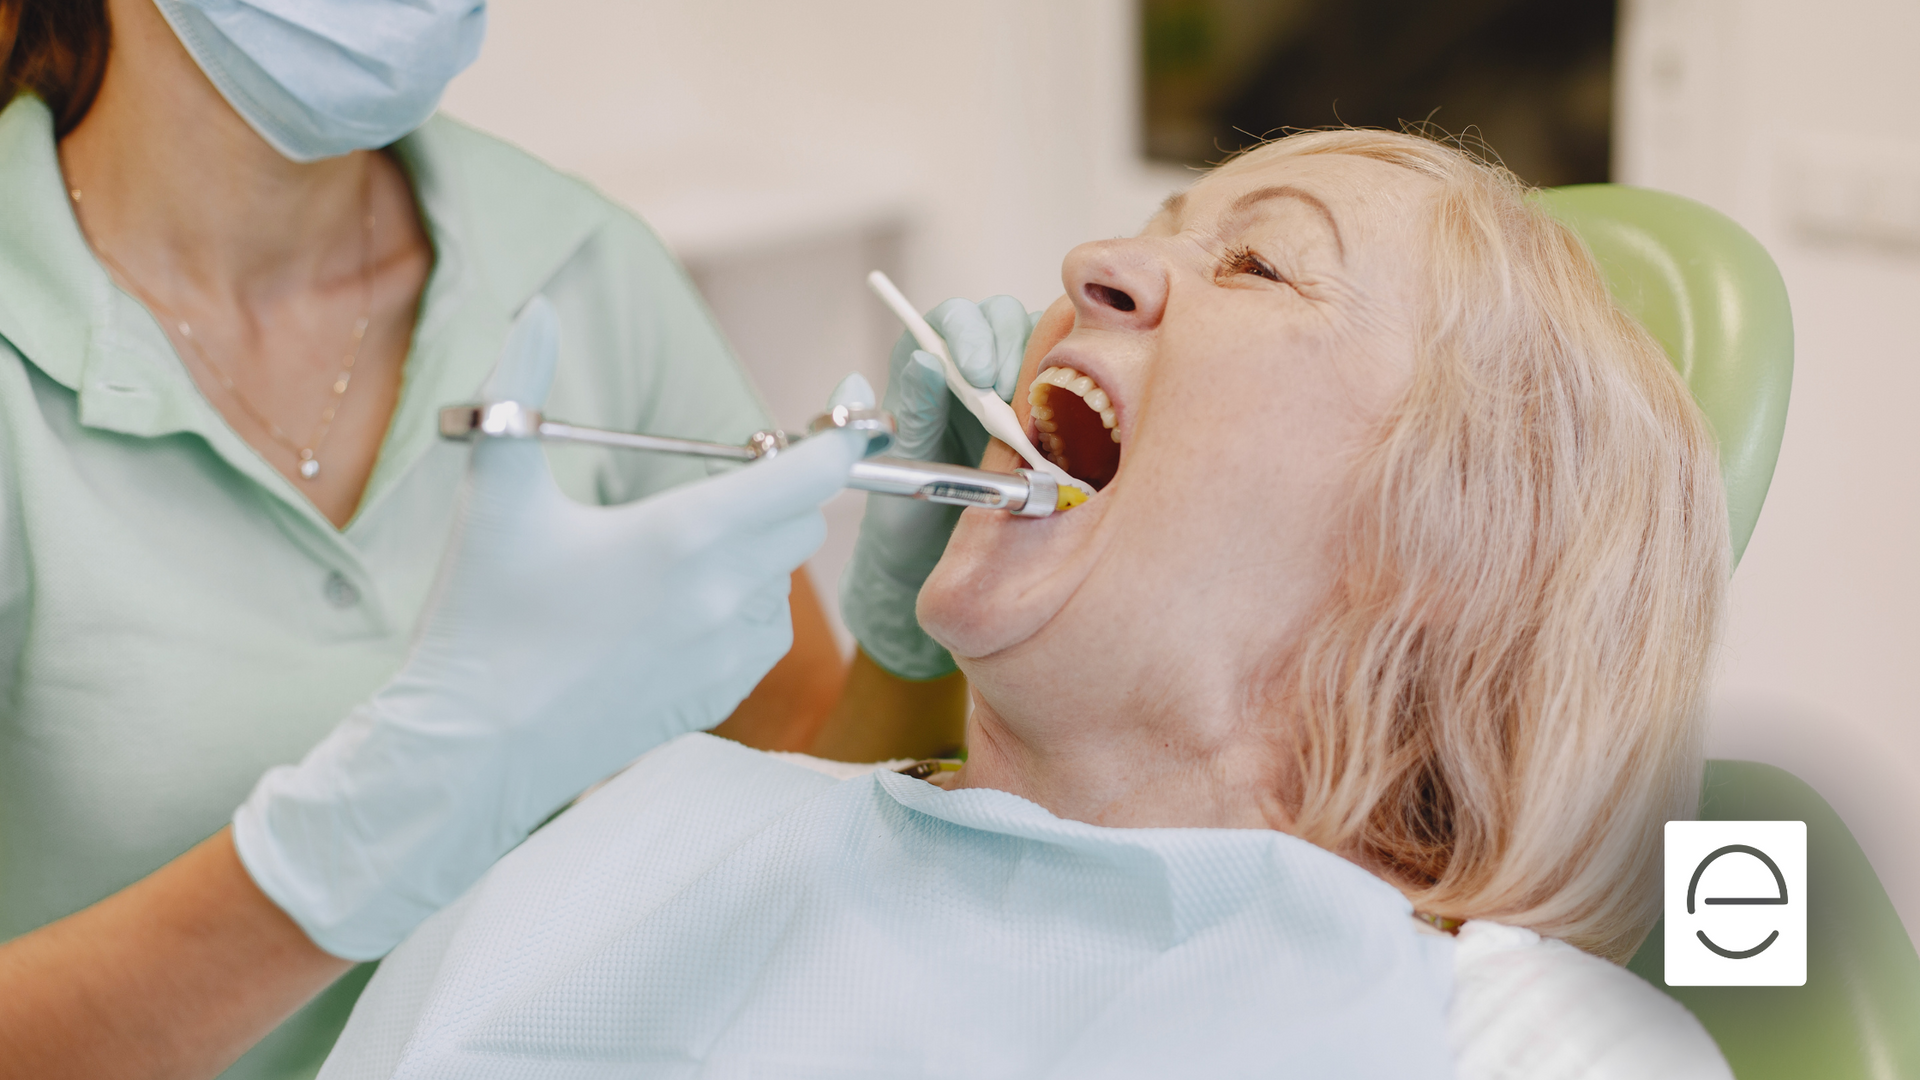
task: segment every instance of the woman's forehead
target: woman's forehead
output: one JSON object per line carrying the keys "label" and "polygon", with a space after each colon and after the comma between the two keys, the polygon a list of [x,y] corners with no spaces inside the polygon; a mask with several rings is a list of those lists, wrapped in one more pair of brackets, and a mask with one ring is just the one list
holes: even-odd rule
{"label": "woman's forehead", "polygon": [[1244,204],[1250,194],[1281,189],[1315,205],[1343,230],[1373,231],[1366,226],[1383,218],[1401,219],[1434,182],[1398,165],[1352,154],[1255,154],[1236,159],[1213,170],[1185,191],[1170,197],[1144,230],[1148,234],[1170,234],[1191,226],[1206,228]]}

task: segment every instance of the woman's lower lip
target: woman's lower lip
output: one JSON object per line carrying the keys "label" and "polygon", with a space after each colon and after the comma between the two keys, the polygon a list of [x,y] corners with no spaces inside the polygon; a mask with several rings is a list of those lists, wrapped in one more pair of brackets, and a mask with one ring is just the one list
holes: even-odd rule
{"label": "woman's lower lip", "polygon": [[[1012,512],[980,509],[979,514],[1003,516],[1006,520],[991,523],[996,529],[1006,533],[1010,539],[1017,538],[1022,542],[1029,540],[1045,543],[1050,542],[1055,535],[1072,530],[1074,526],[1065,523],[1069,520],[1083,526],[1102,514],[1109,499],[1102,498],[1113,489],[1110,484],[1107,489],[1096,492],[1074,505],[1057,507],[1053,513],[1040,517],[1023,517]],[[977,512],[969,509],[963,517],[972,517]],[[1023,536],[1022,529],[1032,530]]]}

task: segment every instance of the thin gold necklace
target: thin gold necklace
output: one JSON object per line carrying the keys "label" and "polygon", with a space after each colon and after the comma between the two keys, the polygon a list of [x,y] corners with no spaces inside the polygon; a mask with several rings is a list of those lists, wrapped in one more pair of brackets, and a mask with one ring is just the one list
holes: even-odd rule
{"label": "thin gold necklace", "polygon": [[[309,481],[316,479],[321,468],[318,454],[332,426],[339,407],[348,388],[370,320],[372,300],[371,255],[375,219],[371,210],[370,171],[362,189],[363,233],[361,272],[363,295],[362,309],[355,321],[341,364],[317,423],[304,445],[295,442],[280,426],[255,406],[240,390],[231,377],[207,355],[189,322],[177,315],[138,285],[132,275],[96,243],[92,249],[122,286],[139,298],[150,310],[172,323],[190,352],[253,421],[268,432],[271,438],[295,456],[299,475]],[[77,187],[68,192],[78,212],[84,193]]]}

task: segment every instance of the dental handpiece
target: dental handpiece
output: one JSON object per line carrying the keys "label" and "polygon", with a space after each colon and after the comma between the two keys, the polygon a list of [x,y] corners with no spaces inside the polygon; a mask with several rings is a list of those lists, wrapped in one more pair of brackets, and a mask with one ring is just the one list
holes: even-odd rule
{"label": "dental handpiece", "polygon": [[[874,456],[854,463],[847,486],[874,493],[919,499],[940,504],[1006,510],[1018,516],[1044,517],[1084,500],[1082,492],[1061,486],[1050,475],[1025,468],[1006,474],[947,464]],[[746,462],[773,456],[803,437],[775,430],[758,432],[742,445],[598,429],[545,419],[540,411],[512,401],[447,406],[440,411],[439,430],[443,439],[469,442],[481,438],[528,438]],[[841,406],[818,417],[809,425],[808,435],[839,427],[865,431],[881,450],[892,443],[894,419],[882,410]]]}

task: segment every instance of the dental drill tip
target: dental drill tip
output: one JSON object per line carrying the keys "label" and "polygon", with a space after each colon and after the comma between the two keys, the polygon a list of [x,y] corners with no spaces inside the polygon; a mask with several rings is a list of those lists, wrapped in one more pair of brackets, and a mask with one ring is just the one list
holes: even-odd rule
{"label": "dental drill tip", "polygon": [[1079,488],[1063,484],[1059,487],[1056,504],[1056,511],[1064,511],[1085,502],[1088,497],[1087,493]]}

